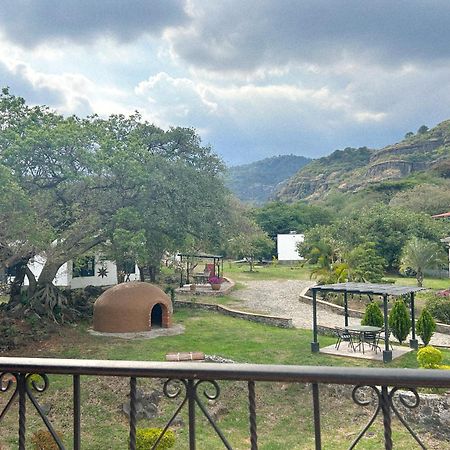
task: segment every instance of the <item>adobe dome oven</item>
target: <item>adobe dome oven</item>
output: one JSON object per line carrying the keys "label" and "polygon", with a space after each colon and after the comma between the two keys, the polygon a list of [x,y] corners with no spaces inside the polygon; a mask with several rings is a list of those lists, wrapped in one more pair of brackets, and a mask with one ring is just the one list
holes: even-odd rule
{"label": "adobe dome oven", "polygon": [[93,327],[95,331],[114,333],[139,332],[150,331],[153,326],[159,326],[165,328],[171,327],[172,321],[172,307],[170,298],[158,286],[143,282],[129,282],[119,284],[105,291],[96,301],[94,305],[94,314]]}

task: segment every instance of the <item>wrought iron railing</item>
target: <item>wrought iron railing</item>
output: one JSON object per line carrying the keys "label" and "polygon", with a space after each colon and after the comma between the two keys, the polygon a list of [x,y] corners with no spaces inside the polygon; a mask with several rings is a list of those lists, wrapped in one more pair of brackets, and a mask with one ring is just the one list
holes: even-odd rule
{"label": "wrought iron railing", "polygon": [[[393,449],[391,418],[396,415],[421,448],[427,448],[403,417],[396,405],[395,398],[406,408],[416,408],[420,401],[417,388],[421,387],[450,388],[450,372],[437,370],[385,369],[272,365],[200,363],[182,363],[90,360],[2,357],[0,361],[0,394],[8,396],[3,409],[0,413],[0,424],[14,403],[18,401],[18,450],[25,450],[26,434],[27,404],[31,402],[60,449],[66,449],[35,396],[36,392],[45,392],[49,386],[48,375],[59,374],[71,376],[73,380],[73,449],[78,450],[82,448],[80,389],[81,377],[86,375],[128,377],[130,381],[129,448],[134,450],[136,446],[136,385],[138,377],[165,379],[163,391],[167,398],[178,399],[179,403],[161,434],[161,438],[182,410],[187,409],[188,413],[189,449],[196,449],[196,415],[203,414],[217,434],[225,449],[233,448],[203,402],[199,391],[208,399],[216,399],[220,393],[219,380],[246,381],[248,389],[249,439],[252,450],[258,449],[257,406],[255,399],[255,387],[257,382],[311,383],[311,399],[316,449],[321,449],[321,408],[319,392],[321,384],[344,385],[353,386],[352,397],[356,405],[367,405],[370,401],[359,396],[363,387],[375,394],[376,404],[373,415],[349,447],[355,448],[377,417],[382,415],[385,449]],[[399,390],[400,388],[413,394],[407,400]],[[158,442],[152,448],[157,448]]]}

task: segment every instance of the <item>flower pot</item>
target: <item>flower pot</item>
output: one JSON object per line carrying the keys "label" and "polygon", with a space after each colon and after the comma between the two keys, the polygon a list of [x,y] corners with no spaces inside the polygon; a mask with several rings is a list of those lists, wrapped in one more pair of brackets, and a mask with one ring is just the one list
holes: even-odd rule
{"label": "flower pot", "polygon": [[219,284],[211,284],[211,286],[212,290],[216,290],[216,291],[220,290],[220,286],[222,285]]}

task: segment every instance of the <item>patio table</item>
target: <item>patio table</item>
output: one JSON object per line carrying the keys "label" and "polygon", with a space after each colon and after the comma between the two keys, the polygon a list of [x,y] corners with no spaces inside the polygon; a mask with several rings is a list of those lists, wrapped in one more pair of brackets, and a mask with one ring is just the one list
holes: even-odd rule
{"label": "patio table", "polygon": [[364,325],[355,325],[353,326],[347,326],[346,329],[350,332],[354,332],[358,334],[358,339],[359,339],[358,343],[355,347],[355,352],[357,348],[362,349],[364,355],[364,345],[365,343],[369,344],[375,352],[382,349],[376,344],[376,338],[375,340],[376,335],[380,333],[384,329],[381,327],[372,326]]}
{"label": "patio table", "polygon": [[192,275],[196,284],[206,284],[208,283],[209,275],[204,274],[200,273],[196,273]]}

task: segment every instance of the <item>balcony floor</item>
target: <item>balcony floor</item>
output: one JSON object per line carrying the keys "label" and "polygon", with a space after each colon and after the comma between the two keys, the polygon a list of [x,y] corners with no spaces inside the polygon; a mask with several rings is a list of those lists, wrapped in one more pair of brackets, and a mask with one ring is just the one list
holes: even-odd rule
{"label": "balcony floor", "polygon": [[[336,356],[340,356],[354,358],[364,359],[378,361],[383,362],[383,351],[378,351],[376,352],[370,349],[367,345],[363,354],[362,351],[354,352],[348,345],[345,341],[340,345],[339,350],[336,349],[334,344],[326,347],[320,348],[319,352],[325,354]],[[409,347],[403,346],[393,346],[392,355],[392,359],[395,359],[403,355],[412,351],[413,349]]]}

